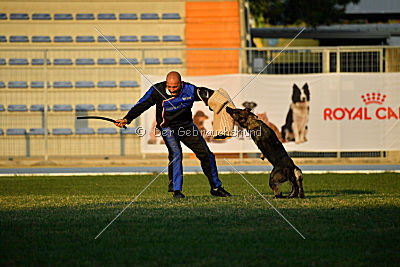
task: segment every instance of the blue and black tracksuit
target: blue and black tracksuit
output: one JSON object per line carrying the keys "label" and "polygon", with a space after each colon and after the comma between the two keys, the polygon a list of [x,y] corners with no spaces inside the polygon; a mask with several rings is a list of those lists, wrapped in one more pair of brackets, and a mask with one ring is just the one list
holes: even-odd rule
{"label": "blue and black tracksuit", "polygon": [[170,186],[173,186],[173,190],[182,190],[183,177],[182,154],[181,142],[193,151],[200,161],[203,171],[208,178],[211,188],[215,188],[222,185],[218,177],[217,169],[214,155],[210,150],[200,132],[193,123],[191,108],[192,108],[194,101],[203,101],[207,106],[209,97],[213,94],[213,90],[202,87],[197,87],[189,83],[183,82],[180,94],[177,96],[171,96],[166,88],[166,81],[153,85],[129,112],[124,118],[130,123],[150,107],[156,104],[156,117],[157,127],[161,132],[163,138],[168,149],[170,165],[168,170]]}

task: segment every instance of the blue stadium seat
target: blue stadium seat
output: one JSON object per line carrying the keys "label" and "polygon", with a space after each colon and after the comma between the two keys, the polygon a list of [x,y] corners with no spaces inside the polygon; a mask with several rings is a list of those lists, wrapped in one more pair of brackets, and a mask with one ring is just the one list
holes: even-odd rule
{"label": "blue stadium seat", "polygon": [[14,35],[10,36],[10,42],[29,42],[28,36],[19,36]]}
{"label": "blue stadium seat", "polygon": [[76,42],[94,42],[95,40],[93,36],[76,36]]}
{"label": "blue stadium seat", "polygon": [[73,38],[70,36],[55,36],[54,38],[54,42],[73,42]]}
{"label": "blue stadium seat", "polygon": [[79,58],[75,60],[75,64],[78,65],[94,65],[95,63],[94,59],[90,58]]}
{"label": "blue stadium seat", "polygon": [[10,19],[15,20],[27,20],[29,19],[29,15],[26,13],[11,13],[10,15]]}
{"label": "blue stadium seat", "polygon": [[55,135],[72,135],[72,130],[69,128],[55,128],[53,129],[52,130],[52,134]]}
{"label": "blue stadium seat", "polygon": [[[35,104],[30,106],[30,111],[44,111],[44,105],[42,104]],[[49,112],[50,108],[49,105],[47,109]]]}
{"label": "blue stadium seat", "polygon": [[27,83],[26,81],[9,81],[8,84],[8,88],[28,88]]}
{"label": "blue stadium seat", "polygon": [[121,88],[134,87],[138,87],[139,85],[137,81],[120,81],[120,86]]}
{"label": "blue stadium seat", "polygon": [[0,58],[0,65],[6,65],[6,60],[4,58]]}
{"label": "blue stadium seat", "polygon": [[155,65],[160,64],[160,60],[157,58],[145,58],[145,64],[151,65]]}
{"label": "blue stadium seat", "polygon": [[59,13],[54,15],[54,20],[72,20],[73,18],[72,14],[64,13]]}
{"label": "blue stadium seat", "polygon": [[138,18],[136,13],[120,13],[119,15],[119,19],[122,20],[137,20]]}
{"label": "blue stadium seat", "polygon": [[35,20],[51,20],[51,15],[47,13],[35,13],[32,15],[32,19]]}
{"label": "blue stadium seat", "polygon": [[157,20],[159,19],[159,15],[156,13],[142,13],[140,17],[142,21],[143,20]]}
{"label": "blue stadium seat", "polygon": [[97,15],[97,19],[102,20],[116,20],[116,17],[114,13],[101,13]]}
{"label": "blue stadium seat", "polygon": [[107,42],[107,40],[110,42],[116,42],[116,37],[114,36],[98,36],[97,39],[98,42]]}
{"label": "blue stadium seat", "polygon": [[135,58],[120,58],[119,64],[123,65],[125,64],[129,64],[129,62],[132,64],[138,64],[138,60]]}
{"label": "blue stadium seat", "polygon": [[182,60],[179,58],[163,58],[163,64],[182,64]]}
{"label": "blue stadium seat", "polygon": [[168,20],[181,19],[181,17],[179,13],[163,13],[162,15],[162,19]]}
{"label": "blue stadium seat", "polygon": [[120,36],[119,41],[122,42],[138,42],[138,37],[134,35],[123,35],[125,36]]}
{"label": "blue stadium seat", "polygon": [[5,13],[0,13],[0,20],[6,20],[7,18],[7,14]]}
{"label": "blue stadium seat", "polygon": [[1,127],[0,130],[0,135],[4,135],[4,131]]}
{"label": "blue stadium seat", "polygon": [[53,64],[56,65],[71,65],[73,64],[72,59],[57,58],[53,60]]}
{"label": "blue stadium seat", "polygon": [[76,81],[75,84],[75,88],[94,88],[94,82],[90,81]]}
{"label": "blue stadium seat", "polygon": [[162,41],[165,42],[181,42],[182,40],[180,36],[178,35],[165,35],[162,37]]}
{"label": "blue stadium seat", "polygon": [[160,40],[159,36],[153,35],[144,35],[142,36],[141,37],[141,42],[160,42]]}
{"label": "blue stadium seat", "polygon": [[120,134],[135,134],[135,136],[138,132],[137,133],[138,127],[130,127],[126,129],[121,128],[120,130]]}
{"label": "blue stadium seat", "polygon": [[[29,130],[29,135],[44,135],[45,133],[45,132],[44,128],[32,128],[30,129]],[[50,133],[48,129],[48,134]]]}
{"label": "blue stadium seat", "polygon": [[117,86],[115,81],[98,81],[97,83],[97,87],[104,88],[115,88]]}
{"label": "blue stadium seat", "polygon": [[131,109],[134,105],[135,104],[121,104],[120,107],[120,111],[127,111]]}
{"label": "blue stadium seat", "polygon": [[27,134],[26,129],[22,128],[10,128],[6,130],[6,134],[9,135],[25,135]]}
{"label": "blue stadium seat", "polygon": [[72,82],[68,81],[57,81],[53,82],[53,88],[72,88],[73,86],[72,87]]}
{"label": "blue stadium seat", "polygon": [[[44,88],[44,81],[31,81],[30,86],[32,88]],[[47,88],[50,88],[50,84],[51,83],[47,82]]]}
{"label": "blue stadium seat", "polygon": [[75,130],[75,134],[78,135],[91,135],[95,134],[95,132],[93,128],[76,128]]}
{"label": "blue stadium seat", "polygon": [[77,104],[75,108],[76,111],[94,111],[95,109],[93,104]]}
{"label": "blue stadium seat", "polygon": [[116,105],[114,104],[99,104],[97,110],[100,111],[116,111],[117,109]]}
{"label": "blue stadium seat", "polygon": [[76,20],[94,20],[95,18],[93,14],[91,13],[79,13],[77,14],[76,15]]}
{"label": "blue stadium seat", "polygon": [[9,59],[9,65],[28,65],[28,60],[24,58],[13,58]]}
{"label": "blue stadium seat", "polygon": [[51,42],[50,36],[32,36],[32,42]]}
{"label": "blue stadium seat", "polygon": [[[44,65],[44,59],[39,58],[35,58],[31,60],[31,65]],[[47,65],[50,65],[51,63],[50,59],[47,59]]]}
{"label": "blue stadium seat", "polygon": [[2,81],[0,81],[0,88],[5,88],[5,83]]}
{"label": "blue stadium seat", "polygon": [[7,42],[7,40],[6,36],[2,35],[0,37],[0,42]]}
{"label": "blue stadium seat", "polygon": [[57,104],[53,105],[53,111],[72,111],[72,106],[69,104]]}
{"label": "blue stadium seat", "polygon": [[20,112],[21,111],[23,112],[28,111],[27,106],[24,104],[9,104],[7,110],[8,108],[8,111],[12,112],[16,112],[16,111]]}
{"label": "blue stadium seat", "polygon": [[3,104],[0,104],[0,111],[5,111],[5,108]]}
{"label": "blue stadium seat", "polygon": [[115,128],[98,128],[97,133],[100,134],[117,134],[117,129]]}
{"label": "blue stadium seat", "polygon": [[100,58],[97,60],[97,64],[100,65],[114,65],[116,64],[116,60],[113,58]]}

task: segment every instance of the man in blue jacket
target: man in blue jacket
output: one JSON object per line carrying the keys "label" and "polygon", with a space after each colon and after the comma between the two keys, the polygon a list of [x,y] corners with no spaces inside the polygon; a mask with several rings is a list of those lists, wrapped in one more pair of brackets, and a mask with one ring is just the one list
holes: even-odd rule
{"label": "man in blue jacket", "polygon": [[123,119],[116,120],[115,125],[121,128],[139,116],[153,105],[156,105],[156,117],[157,127],[160,131],[168,150],[170,164],[168,169],[169,181],[168,191],[173,193],[173,198],[184,198],[182,191],[183,178],[182,153],[181,142],[193,151],[200,161],[204,173],[207,177],[211,188],[210,192],[212,196],[226,197],[232,195],[221,186],[221,182],[219,179],[214,155],[210,150],[200,132],[193,123],[191,108],[192,108],[194,101],[203,101],[207,106],[209,98],[214,94],[213,90],[203,87],[197,87],[181,80],[181,76],[178,72],[172,71],[166,76],[166,81],[158,83],[152,86],[138,102],[131,109]]}

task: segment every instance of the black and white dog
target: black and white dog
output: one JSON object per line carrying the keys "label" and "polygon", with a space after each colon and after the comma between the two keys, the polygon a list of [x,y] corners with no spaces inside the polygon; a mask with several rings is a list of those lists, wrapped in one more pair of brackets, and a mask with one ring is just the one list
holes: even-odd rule
{"label": "black and white dog", "polygon": [[307,141],[306,135],[308,129],[307,125],[309,118],[309,109],[310,93],[309,88],[306,82],[301,89],[295,84],[293,85],[292,102],[290,106],[289,111],[286,117],[286,121],[281,130],[282,138],[284,142],[295,141],[296,144],[302,143]]}

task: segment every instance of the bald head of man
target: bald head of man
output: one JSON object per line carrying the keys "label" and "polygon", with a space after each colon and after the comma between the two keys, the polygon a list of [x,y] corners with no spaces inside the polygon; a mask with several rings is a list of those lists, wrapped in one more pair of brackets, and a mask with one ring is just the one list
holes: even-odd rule
{"label": "bald head of man", "polygon": [[180,94],[182,86],[181,76],[179,73],[175,71],[172,71],[168,73],[166,79],[166,87],[172,96],[177,96]]}

